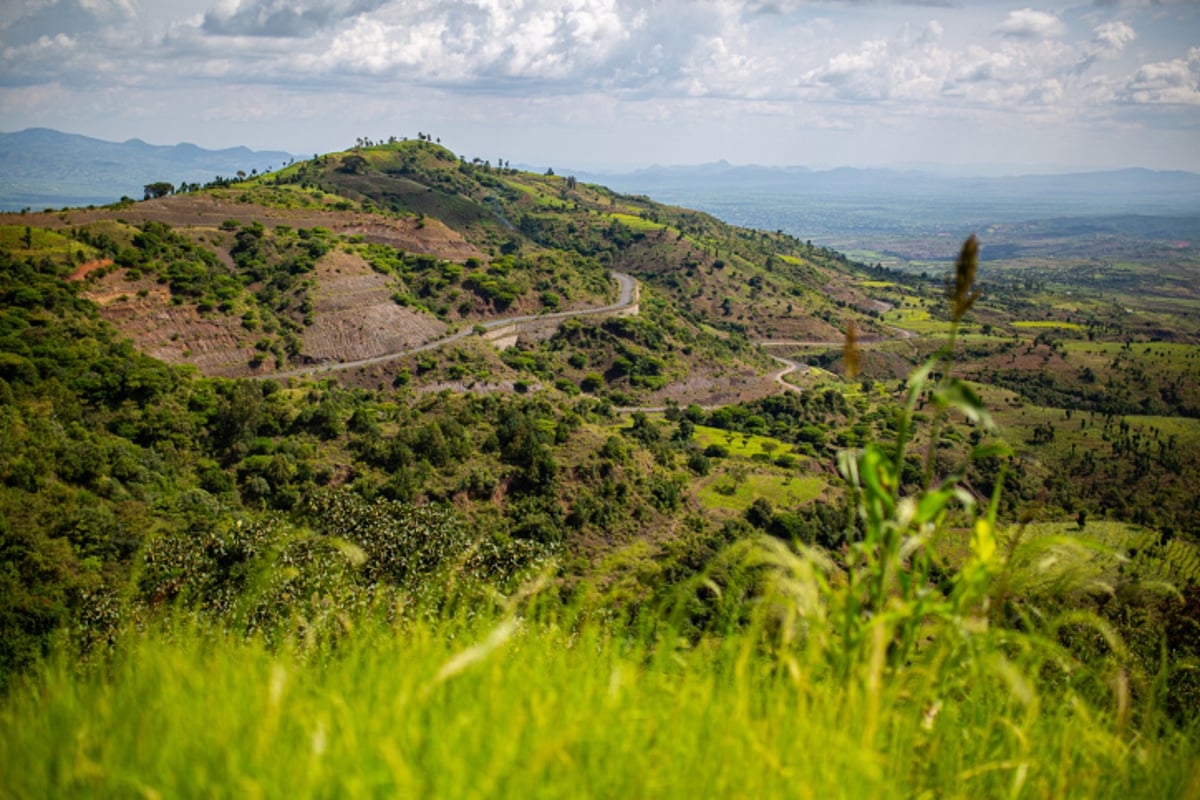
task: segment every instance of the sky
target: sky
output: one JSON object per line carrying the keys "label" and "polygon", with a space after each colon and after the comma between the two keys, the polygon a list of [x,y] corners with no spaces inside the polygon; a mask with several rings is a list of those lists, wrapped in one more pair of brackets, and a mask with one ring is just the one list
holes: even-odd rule
{"label": "sky", "polygon": [[135,137],[154,144],[189,142],[213,149],[240,145],[306,154],[346,149],[359,137],[381,139],[430,133],[460,155],[547,167],[607,170],[725,160],[735,164],[834,166],[915,166],[990,173],[1143,167],[1200,171],[1200,0],[1079,0],[1065,3],[830,0],[43,0],[4,0],[0,5],[0,131],[42,126],[119,142]]}

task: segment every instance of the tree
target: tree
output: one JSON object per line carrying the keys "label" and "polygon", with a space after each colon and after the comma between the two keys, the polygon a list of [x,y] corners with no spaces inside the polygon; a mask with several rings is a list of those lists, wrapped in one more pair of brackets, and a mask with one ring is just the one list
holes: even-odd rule
{"label": "tree", "polygon": [[347,173],[354,174],[362,174],[366,172],[368,166],[368,162],[364,157],[357,155],[349,155],[342,158],[340,170]]}
{"label": "tree", "polygon": [[169,182],[160,182],[149,183],[144,186],[145,199],[160,198],[174,193],[174,186]]}

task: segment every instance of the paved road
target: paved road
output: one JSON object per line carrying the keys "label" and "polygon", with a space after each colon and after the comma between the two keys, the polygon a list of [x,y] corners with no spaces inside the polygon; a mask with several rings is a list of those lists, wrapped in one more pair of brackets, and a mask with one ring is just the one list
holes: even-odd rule
{"label": "paved road", "polygon": [[[418,346],[357,360],[316,365],[252,376],[257,379],[285,378],[339,371],[388,362],[402,357],[435,349],[465,338],[474,334],[474,326]],[[607,306],[535,315],[522,315],[495,319],[480,323],[484,329],[490,330],[522,322],[564,319],[617,311],[633,305],[637,297],[637,281],[625,273],[613,272],[612,276],[619,285],[618,301]]]}

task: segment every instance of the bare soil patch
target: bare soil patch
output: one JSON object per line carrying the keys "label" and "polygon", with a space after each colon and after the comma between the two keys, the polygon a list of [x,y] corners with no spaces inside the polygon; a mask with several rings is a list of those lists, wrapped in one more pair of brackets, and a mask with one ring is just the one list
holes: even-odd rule
{"label": "bare soil patch", "polygon": [[79,266],[68,278],[68,280],[75,281],[83,280],[91,273],[104,268],[110,266],[114,263],[112,259],[96,259],[85,263]]}
{"label": "bare soil patch", "polygon": [[81,294],[100,306],[100,314],[133,340],[138,348],[151,356],[173,364],[193,364],[205,375],[232,377],[254,374],[249,362],[256,355],[249,333],[242,328],[239,318],[220,315],[201,315],[194,305],[173,305],[169,289],[148,276],[131,282],[126,277],[126,270],[118,270],[100,279]]}
{"label": "bare soil patch", "polygon": [[402,351],[441,337],[447,328],[445,324],[424,314],[397,305],[392,298],[393,287],[389,278],[376,272],[360,257],[334,250],[318,263],[314,321],[304,334],[304,356],[318,363],[349,361]]}

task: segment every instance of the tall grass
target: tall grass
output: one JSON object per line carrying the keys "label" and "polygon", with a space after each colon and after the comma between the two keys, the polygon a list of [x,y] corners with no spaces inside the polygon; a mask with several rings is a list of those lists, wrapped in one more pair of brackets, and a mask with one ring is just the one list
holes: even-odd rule
{"label": "tall grass", "polygon": [[0,714],[0,795],[7,797],[774,797],[1181,797],[1200,789],[1197,739],[1178,732],[1146,737],[1122,729],[1117,708],[1103,712],[1072,701],[1057,705],[992,682],[962,682],[949,692],[934,674],[920,669],[901,680],[870,685],[815,679],[763,656],[749,635],[689,648],[667,638],[651,644],[599,623],[564,627],[549,621],[518,623],[511,616],[480,627],[456,622],[364,626],[335,654],[265,648],[261,643],[185,626],[151,632],[106,662],[84,669],[59,660],[7,699]]}

